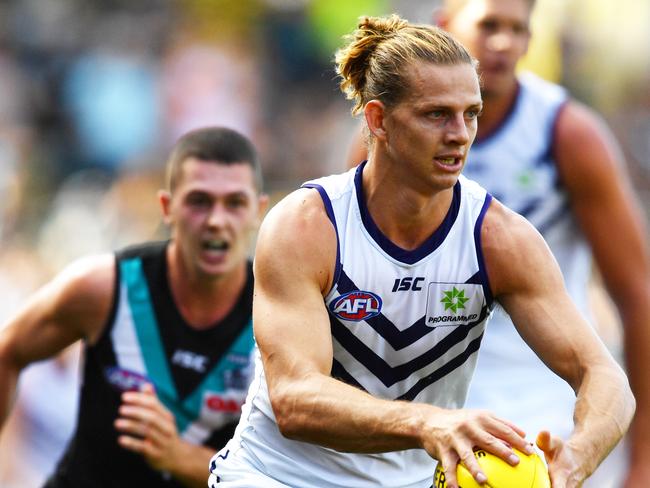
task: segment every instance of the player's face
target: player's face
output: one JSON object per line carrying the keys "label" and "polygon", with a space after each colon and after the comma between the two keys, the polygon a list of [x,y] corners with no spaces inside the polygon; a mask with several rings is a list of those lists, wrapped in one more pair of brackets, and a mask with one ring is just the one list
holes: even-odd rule
{"label": "player's face", "polygon": [[466,4],[442,25],[443,27],[459,40],[479,62],[484,99],[508,93],[515,86],[515,71],[517,62],[527,51],[530,35],[529,25],[530,19],[530,6],[526,0],[467,0]]}
{"label": "player's face", "polygon": [[258,195],[254,182],[254,173],[251,167],[246,163],[225,165],[190,158],[183,163],[177,185],[172,195],[168,196],[167,203],[163,200],[163,210],[166,222],[172,227],[173,238],[181,253],[185,268],[199,276],[216,277],[226,275],[239,267],[246,258],[251,237],[259,222],[259,217],[266,204],[265,197]]}
{"label": "player's face", "polygon": [[396,163],[395,167],[413,188],[420,189],[428,195],[432,189],[437,191],[453,187],[465,163],[468,152],[477,132],[477,118],[482,106],[478,77],[473,66],[466,63],[445,66],[422,62],[409,65],[407,96],[394,107],[386,111],[384,123],[386,134],[385,146],[390,159]]}

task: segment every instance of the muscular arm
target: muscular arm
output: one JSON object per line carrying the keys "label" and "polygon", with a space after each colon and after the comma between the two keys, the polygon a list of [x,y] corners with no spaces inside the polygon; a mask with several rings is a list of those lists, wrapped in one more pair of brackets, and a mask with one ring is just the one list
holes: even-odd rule
{"label": "muscular arm", "polygon": [[114,282],[114,258],[110,255],[82,259],[70,266],[52,281],[36,292],[0,332],[0,425],[4,422],[11,408],[19,374],[24,367],[33,362],[51,357],[75,341],[82,338],[91,342],[97,339],[109,310],[112,297],[112,289]]}
{"label": "muscular arm", "polygon": [[637,411],[630,430],[632,470],[646,470],[646,475],[634,486],[643,486],[650,474],[650,464],[646,461],[650,447],[650,369],[646,360],[650,355],[650,259],[647,238],[648,232],[628,176],[619,147],[607,128],[591,111],[577,104],[568,106],[559,117],[556,140],[556,156],[563,183],[570,194],[572,209],[589,242],[608,291],[617,308],[624,327],[624,342],[627,371],[637,403]]}
{"label": "muscular arm", "polygon": [[542,442],[547,455],[552,479],[557,486],[575,486],[593,471],[625,433],[634,411],[634,401],[623,372],[574,305],[566,292],[559,268],[545,242],[529,223],[495,201],[486,215],[481,235],[489,279],[495,296],[508,312],[522,337],[548,366],[571,385],[577,396],[574,418],[575,428],[565,444]]}
{"label": "muscular arm", "polygon": [[333,355],[328,314],[322,297],[330,289],[336,256],[336,236],[317,193],[311,190],[299,190],[276,206],[267,217],[259,236],[255,262],[254,328],[257,342],[261,352],[272,405],[280,430],[286,437],[318,444],[343,451],[372,453],[422,447],[433,457],[442,461],[449,480],[455,480],[455,466],[460,458],[477,477],[479,470],[471,451],[473,446],[483,447],[507,460],[513,453],[500,440],[522,450],[528,450],[521,432],[513,426],[484,412],[443,409],[426,404],[383,400],[330,377]]}

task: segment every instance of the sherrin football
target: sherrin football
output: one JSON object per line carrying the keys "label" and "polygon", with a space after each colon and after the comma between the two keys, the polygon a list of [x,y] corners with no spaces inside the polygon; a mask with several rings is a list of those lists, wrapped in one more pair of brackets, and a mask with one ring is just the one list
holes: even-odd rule
{"label": "sherrin football", "polygon": [[[516,449],[512,449],[521,460],[516,466],[512,466],[498,457],[483,450],[477,450],[473,453],[487,478],[486,484],[480,485],[463,465],[459,464],[457,470],[457,477],[459,488],[550,488],[550,480],[546,465],[542,459],[535,453],[527,455]],[[434,476],[434,483],[433,488],[446,488],[445,475],[439,463]]]}

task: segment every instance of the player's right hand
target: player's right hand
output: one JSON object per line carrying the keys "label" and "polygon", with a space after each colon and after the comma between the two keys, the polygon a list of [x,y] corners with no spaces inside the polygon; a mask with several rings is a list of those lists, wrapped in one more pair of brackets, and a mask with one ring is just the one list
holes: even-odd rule
{"label": "player's right hand", "polygon": [[552,488],[579,488],[586,477],[585,473],[581,473],[577,470],[581,465],[577,459],[575,449],[567,442],[556,436],[552,436],[549,431],[543,431],[538,434],[536,441],[537,446],[544,452],[545,457],[548,467]]}
{"label": "player's right hand", "polygon": [[458,488],[456,472],[458,463],[462,462],[478,483],[485,483],[487,479],[473,453],[475,448],[480,448],[497,456],[513,466],[520,461],[510,446],[531,455],[534,451],[531,444],[526,441],[524,432],[515,425],[486,411],[465,409],[456,410],[446,409],[435,409],[435,411],[426,415],[420,437],[421,445],[430,455],[441,463],[448,488]]}

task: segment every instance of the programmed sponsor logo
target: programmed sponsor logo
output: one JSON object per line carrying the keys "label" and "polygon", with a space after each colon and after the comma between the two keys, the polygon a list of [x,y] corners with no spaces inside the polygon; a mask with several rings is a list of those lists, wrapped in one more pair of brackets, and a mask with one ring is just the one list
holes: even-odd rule
{"label": "programmed sponsor logo", "polygon": [[342,295],[330,303],[330,311],[339,318],[350,321],[362,321],[378,315],[381,311],[382,303],[382,299],[377,295],[371,292],[360,290],[346,293]]}
{"label": "programmed sponsor logo", "polygon": [[453,324],[459,322],[468,322],[477,318],[478,314],[472,314],[466,315],[462,314],[458,315],[458,310],[465,309],[465,305],[469,298],[465,296],[465,290],[458,290],[455,286],[450,290],[443,291],[443,296],[439,303],[444,304],[445,311],[450,310],[454,315],[441,315],[428,318],[428,324],[438,324],[442,325],[446,323]]}
{"label": "programmed sponsor logo", "polygon": [[451,325],[457,322],[468,322],[474,320],[478,317],[478,314],[472,314],[468,315],[459,315],[455,316],[453,315],[441,316],[429,317],[428,324],[436,324],[440,325],[449,324]]}
{"label": "programmed sponsor logo", "polygon": [[468,324],[477,320],[479,316],[477,307],[481,306],[480,298],[475,298],[476,293],[468,291],[477,285],[460,284],[458,285],[438,283],[432,283],[430,286],[430,297],[427,309],[426,324],[431,327],[446,326],[455,326]]}
{"label": "programmed sponsor logo", "polygon": [[105,377],[109,384],[110,384],[119,391],[139,391],[144,384],[148,383],[152,383],[149,378],[139,373],[118,367],[117,365],[112,367],[109,367],[104,370]]}

